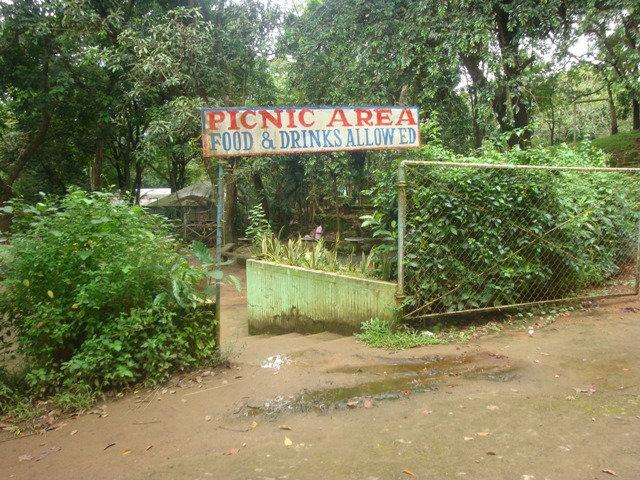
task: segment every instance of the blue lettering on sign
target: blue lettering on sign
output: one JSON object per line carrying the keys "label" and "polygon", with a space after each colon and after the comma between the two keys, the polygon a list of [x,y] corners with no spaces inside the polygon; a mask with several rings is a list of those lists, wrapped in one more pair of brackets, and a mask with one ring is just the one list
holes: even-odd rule
{"label": "blue lettering on sign", "polygon": [[409,143],[415,143],[417,139],[417,137],[416,133],[414,129],[409,129],[408,134],[409,132]]}
{"label": "blue lettering on sign", "polygon": [[340,134],[340,130],[338,129],[334,129],[333,134],[334,132],[334,143],[335,147],[339,147],[342,146],[342,138]]}
{"label": "blue lettering on sign", "polygon": [[[405,127],[377,127],[373,128],[321,129],[287,130],[282,130],[278,132],[279,145],[276,145],[275,139],[270,139],[268,133],[264,134],[261,143],[262,147],[266,150],[278,148],[284,150],[298,151],[302,150],[344,147],[349,148],[367,148],[400,145],[408,145],[415,144],[417,140],[417,135],[414,129]],[[251,151],[254,147],[255,140],[250,132],[209,132],[209,141],[212,151],[236,152]]]}
{"label": "blue lettering on sign", "polygon": [[406,128],[399,128],[400,140],[400,144],[404,145],[405,144],[409,143],[406,137]]}
{"label": "blue lettering on sign", "polygon": [[209,134],[211,150],[222,150],[226,152],[233,151],[250,151],[253,147],[253,138],[249,132],[232,132],[234,133],[226,132],[221,133],[217,132]]}
{"label": "blue lettering on sign", "polygon": [[309,130],[309,136],[310,146],[311,148],[318,147],[323,147],[323,146],[320,141],[320,131],[318,130]]}
{"label": "blue lettering on sign", "polygon": [[394,140],[394,136],[395,130],[391,128],[384,128],[383,131],[384,144],[386,145],[393,144]]}
{"label": "blue lettering on sign", "polygon": [[289,134],[287,131],[280,131],[280,147],[281,149],[285,149],[289,148],[290,141]]}

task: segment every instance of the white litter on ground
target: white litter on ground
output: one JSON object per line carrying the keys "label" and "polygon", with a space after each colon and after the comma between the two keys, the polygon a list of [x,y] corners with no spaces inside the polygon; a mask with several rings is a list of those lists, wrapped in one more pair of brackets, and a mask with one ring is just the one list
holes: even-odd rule
{"label": "white litter on ground", "polygon": [[282,366],[290,363],[289,357],[282,355],[276,355],[268,357],[262,362],[261,367],[269,369],[279,370]]}

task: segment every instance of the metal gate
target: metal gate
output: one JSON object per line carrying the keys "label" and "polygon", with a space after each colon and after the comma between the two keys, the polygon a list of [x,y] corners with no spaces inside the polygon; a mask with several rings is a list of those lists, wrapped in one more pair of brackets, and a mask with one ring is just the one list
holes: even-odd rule
{"label": "metal gate", "polygon": [[411,161],[402,161],[398,173],[398,293],[403,300],[404,318],[427,318],[459,313],[480,312],[574,300],[582,300],[638,294],[640,287],[640,169],[547,166]]}

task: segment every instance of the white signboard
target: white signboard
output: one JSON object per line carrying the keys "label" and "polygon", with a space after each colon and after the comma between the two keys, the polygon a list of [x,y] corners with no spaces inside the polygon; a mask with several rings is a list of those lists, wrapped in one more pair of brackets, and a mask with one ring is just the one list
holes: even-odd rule
{"label": "white signboard", "polygon": [[364,106],[360,107],[252,107],[230,108],[202,108],[202,138],[204,155],[221,157],[361,150],[416,148],[420,146],[418,107],[388,106]]}

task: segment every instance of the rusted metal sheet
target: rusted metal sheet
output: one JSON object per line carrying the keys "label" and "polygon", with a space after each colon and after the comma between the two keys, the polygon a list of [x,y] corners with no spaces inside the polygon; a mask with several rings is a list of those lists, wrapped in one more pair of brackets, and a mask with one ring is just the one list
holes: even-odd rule
{"label": "rusted metal sheet", "polygon": [[392,106],[345,106],[341,107],[261,107],[215,108],[206,107],[202,109],[203,153],[205,157],[222,157],[364,150],[416,148],[420,146],[419,117],[418,107]]}
{"label": "rusted metal sheet", "polygon": [[331,331],[339,333],[350,333],[359,330],[361,323],[372,318],[393,319],[396,311],[395,304],[396,283],[360,278],[255,260],[247,260],[247,292],[249,327],[251,333],[276,333],[296,331],[302,333],[312,333],[322,331]]}

